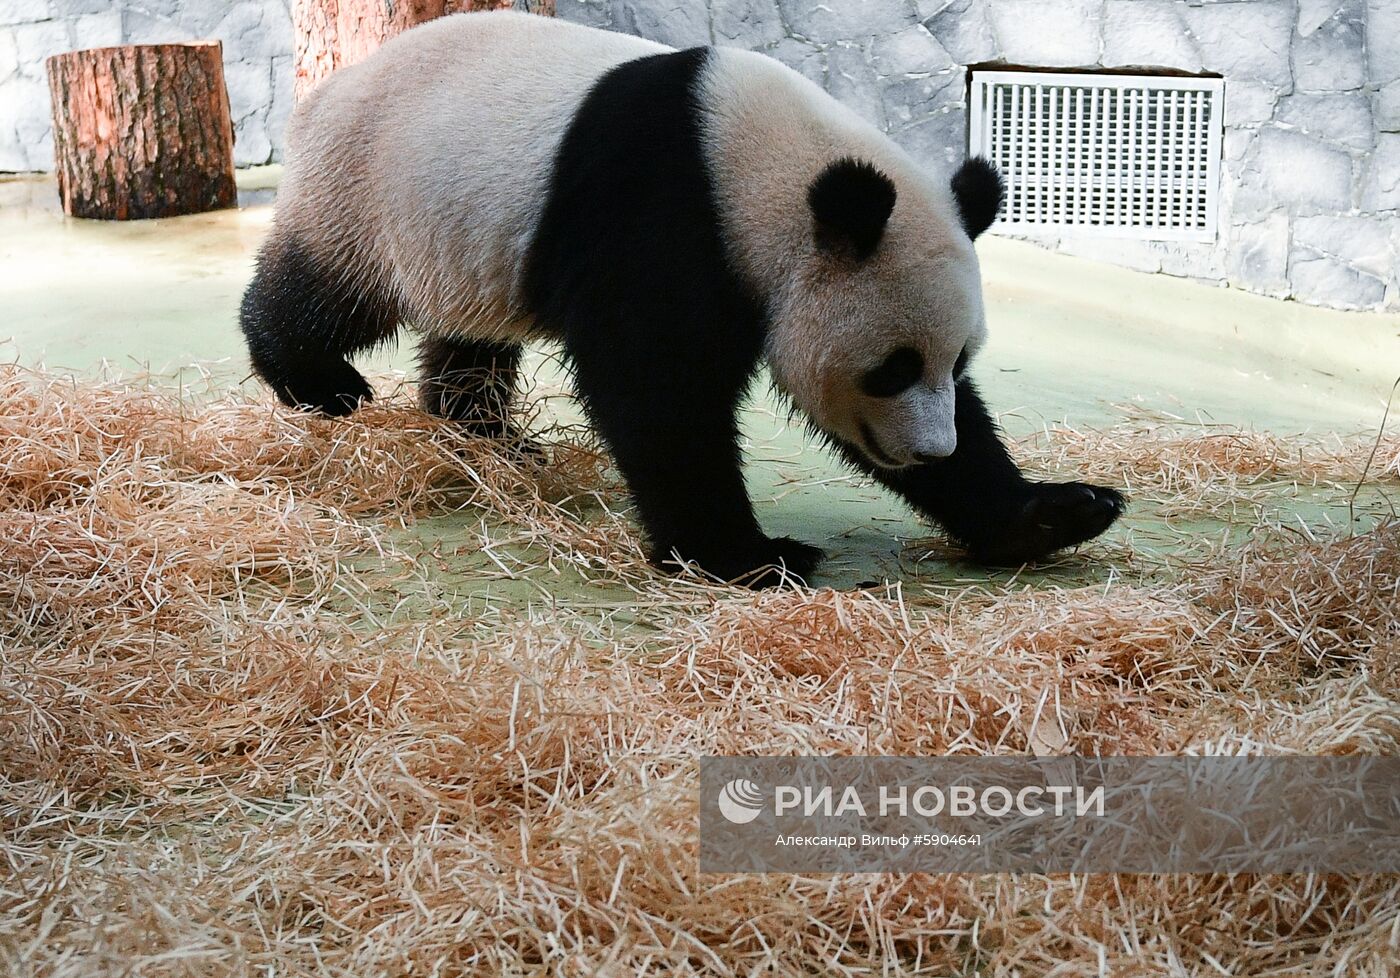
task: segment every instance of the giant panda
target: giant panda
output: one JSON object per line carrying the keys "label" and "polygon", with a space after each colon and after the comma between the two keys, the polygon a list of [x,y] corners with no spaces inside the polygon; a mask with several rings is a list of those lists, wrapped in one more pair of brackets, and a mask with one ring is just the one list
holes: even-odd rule
{"label": "giant panda", "polygon": [[540,338],[561,344],[585,410],[626,480],[654,562],[760,587],[810,575],[823,553],[812,545],[763,533],[744,489],[736,410],[763,362],[776,386],[846,461],[902,497],[980,562],[1016,565],[1097,536],[1117,518],[1124,500],[1113,488],[1029,481],[1012,461],[967,372],[986,334],[974,240],[996,217],[1003,190],[995,170],[974,157],[942,181],[811,81],[762,54],[727,48],[675,50],[642,39],[505,11],[449,16],[406,31],[361,64],[338,71],[298,106],[289,126],[289,155],[273,222],[240,310],[255,372],[288,404],[342,416],[373,395],[349,359],[411,324],[419,332],[422,404],[475,433],[505,436],[522,343]]}

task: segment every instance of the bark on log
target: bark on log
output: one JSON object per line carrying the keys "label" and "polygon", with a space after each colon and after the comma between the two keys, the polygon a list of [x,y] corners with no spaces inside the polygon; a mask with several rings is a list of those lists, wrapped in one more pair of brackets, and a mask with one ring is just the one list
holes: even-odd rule
{"label": "bark on log", "polygon": [[292,0],[291,10],[295,39],[295,96],[298,101],[335,70],[361,61],[393,36],[421,23],[452,13],[513,9],[549,16],[555,14],[555,0],[392,0]]}
{"label": "bark on log", "polygon": [[222,50],[219,41],[182,44],[138,45],[81,50],[52,56],[46,62],[51,96],[57,177],[64,211],[71,216],[115,220],[164,217],[237,206],[237,193],[234,179],[232,123],[222,67]]}

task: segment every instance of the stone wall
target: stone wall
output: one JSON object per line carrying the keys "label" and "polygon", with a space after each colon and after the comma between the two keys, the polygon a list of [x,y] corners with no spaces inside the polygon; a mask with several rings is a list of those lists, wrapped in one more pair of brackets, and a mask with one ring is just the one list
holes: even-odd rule
{"label": "stone wall", "polygon": [[160,43],[215,38],[223,42],[226,80],[235,127],[235,160],[240,166],[264,163],[280,158],[283,128],[292,104],[292,29],[285,0],[0,0],[0,171],[49,170],[54,167],[45,58],[60,51],[130,43]]}
{"label": "stone wall", "polygon": [[[680,45],[717,44],[761,49],[800,71],[877,123],[922,161],[945,166],[966,153],[966,66],[986,64],[1090,68],[1155,67],[1222,74],[1226,79],[1225,131],[1219,238],[1213,244],[1062,237],[1042,240],[1061,250],[1149,270],[1225,283],[1261,293],[1346,308],[1400,308],[1400,0],[558,0],[559,17]],[[215,36],[223,40],[241,164],[277,159],[290,96],[290,29],[284,0],[140,0],[117,5],[96,0],[0,0],[0,170],[51,167],[42,57],[69,46]]]}

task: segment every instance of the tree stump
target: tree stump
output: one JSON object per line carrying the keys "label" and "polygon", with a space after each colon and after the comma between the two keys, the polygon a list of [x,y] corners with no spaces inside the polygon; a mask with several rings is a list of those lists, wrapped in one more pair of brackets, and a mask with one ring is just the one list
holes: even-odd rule
{"label": "tree stump", "polygon": [[555,0],[362,0],[291,0],[291,10],[295,39],[295,97],[298,101],[335,70],[361,61],[390,38],[416,25],[451,13],[514,9],[550,16],[555,13]]}
{"label": "tree stump", "polygon": [[64,211],[71,216],[112,220],[158,218],[236,206],[232,123],[222,67],[222,50],[219,41],[182,44],[138,45],[81,50],[55,55],[46,62],[51,95],[57,176]]}

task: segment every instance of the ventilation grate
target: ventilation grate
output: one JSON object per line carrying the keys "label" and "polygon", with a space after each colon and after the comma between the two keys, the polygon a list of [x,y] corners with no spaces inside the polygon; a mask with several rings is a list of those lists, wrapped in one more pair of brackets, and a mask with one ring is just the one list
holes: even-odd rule
{"label": "ventilation grate", "polygon": [[1076,232],[1154,239],[1214,239],[1216,228],[1216,200],[1220,162],[1222,79],[1003,71],[972,72],[970,150],[995,162],[1007,183],[1006,204],[994,228],[1023,233],[1040,227],[1071,228]]}

